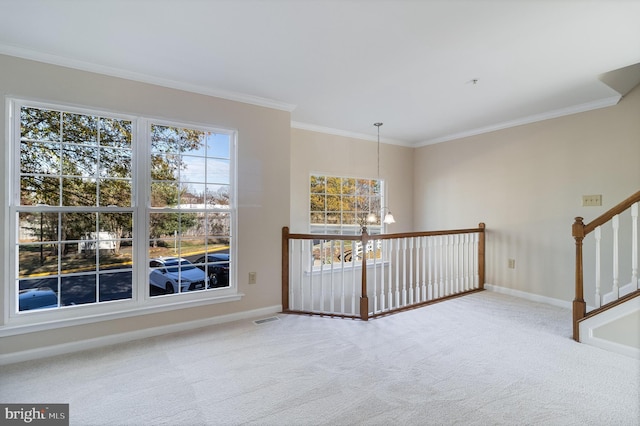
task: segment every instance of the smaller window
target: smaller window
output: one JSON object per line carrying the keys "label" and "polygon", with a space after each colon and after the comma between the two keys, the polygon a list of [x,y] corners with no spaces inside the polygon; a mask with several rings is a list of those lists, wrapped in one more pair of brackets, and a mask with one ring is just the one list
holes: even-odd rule
{"label": "smaller window", "polygon": [[[382,224],[380,220],[380,214],[383,203],[383,180],[373,179],[316,175],[311,175],[309,183],[309,220],[311,233],[342,234],[356,234],[360,233],[362,226],[366,226],[370,233],[382,233]],[[372,212],[376,218],[374,222],[366,221]]]}

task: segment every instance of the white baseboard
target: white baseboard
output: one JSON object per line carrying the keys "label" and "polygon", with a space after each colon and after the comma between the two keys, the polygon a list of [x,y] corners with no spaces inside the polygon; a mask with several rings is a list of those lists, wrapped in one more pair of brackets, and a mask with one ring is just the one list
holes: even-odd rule
{"label": "white baseboard", "polygon": [[593,337],[592,332],[594,330],[589,330],[588,336],[585,340],[581,338],[581,343],[587,344],[605,350],[617,353],[633,358],[640,359],[640,349],[631,346],[625,345],[605,339]]}
{"label": "white baseboard", "polygon": [[485,284],[484,287],[487,290],[499,293],[513,296],[536,302],[544,303],[558,307],[572,309],[572,302],[548,297],[522,291],[499,286],[489,284]]}
{"label": "white baseboard", "polygon": [[6,354],[0,354],[0,365],[4,365],[71,353],[91,349],[152,337],[183,331],[191,330],[208,326],[240,320],[269,316],[282,311],[282,304],[262,308],[193,321],[161,326],[106,336],[96,338],[50,346]]}
{"label": "white baseboard", "polygon": [[614,352],[633,358],[640,359],[640,349],[614,342],[610,340],[601,339],[596,337],[590,337],[581,342],[587,345],[595,346],[597,348],[604,349],[605,351]]}

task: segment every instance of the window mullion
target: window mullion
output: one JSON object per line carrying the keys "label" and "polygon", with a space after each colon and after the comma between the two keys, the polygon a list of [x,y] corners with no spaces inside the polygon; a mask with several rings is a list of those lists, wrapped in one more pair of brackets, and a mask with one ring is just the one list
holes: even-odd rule
{"label": "window mullion", "polygon": [[139,303],[149,299],[148,270],[149,261],[148,257],[149,233],[150,187],[150,167],[151,163],[149,122],[145,119],[138,119],[134,127],[133,142],[133,175],[135,184],[133,193],[134,221],[134,255],[133,259],[134,267],[133,298]]}

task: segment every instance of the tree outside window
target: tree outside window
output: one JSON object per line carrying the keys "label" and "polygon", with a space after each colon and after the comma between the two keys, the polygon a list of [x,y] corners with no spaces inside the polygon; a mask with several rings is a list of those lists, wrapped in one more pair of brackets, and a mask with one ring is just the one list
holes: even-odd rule
{"label": "tree outside window", "polygon": [[[182,273],[198,268],[204,278],[211,265],[205,255],[213,252],[226,254],[226,262],[215,260],[213,267],[230,269],[231,261],[234,216],[232,189],[233,133],[158,123],[150,124],[146,134],[135,136],[136,119],[58,109],[17,102],[19,113],[19,135],[15,143],[19,163],[15,169],[16,197],[11,208],[15,232],[16,259],[14,277],[18,312],[36,309],[69,307],[136,298],[133,286],[139,286],[138,299],[165,294],[154,290],[151,280],[140,283],[133,281],[141,269],[150,277],[148,259],[181,258],[175,279],[180,292],[197,289],[181,285],[198,273]],[[215,289],[206,285],[196,288],[204,294],[233,286],[228,272],[224,283],[217,281]],[[149,176],[147,189],[137,184],[136,170]],[[150,152],[138,141],[151,140]]]}

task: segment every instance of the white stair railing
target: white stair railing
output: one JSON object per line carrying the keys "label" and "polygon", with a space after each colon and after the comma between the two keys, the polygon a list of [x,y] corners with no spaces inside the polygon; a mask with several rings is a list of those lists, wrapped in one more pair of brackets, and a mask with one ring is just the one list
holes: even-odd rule
{"label": "white stair railing", "polygon": [[478,228],[458,230],[400,234],[370,235],[365,232],[360,236],[301,234],[290,234],[287,228],[283,228],[283,311],[367,319],[376,316],[429,303],[441,299],[483,289],[484,282],[484,223]]}

